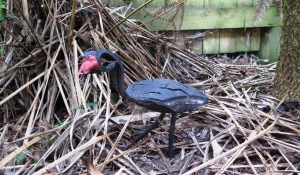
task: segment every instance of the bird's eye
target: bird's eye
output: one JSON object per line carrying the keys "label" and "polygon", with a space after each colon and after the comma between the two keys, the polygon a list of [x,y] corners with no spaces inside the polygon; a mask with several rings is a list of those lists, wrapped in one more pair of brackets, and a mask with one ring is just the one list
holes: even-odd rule
{"label": "bird's eye", "polygon": [[105,63],[106,62],[102,59],[100,59],[100,63],[102,67]]}

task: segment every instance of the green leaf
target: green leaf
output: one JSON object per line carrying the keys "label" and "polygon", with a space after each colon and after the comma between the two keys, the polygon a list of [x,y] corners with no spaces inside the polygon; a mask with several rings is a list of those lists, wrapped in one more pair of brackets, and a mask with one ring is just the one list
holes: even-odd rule
{"label": "green leaf", "polygon": [[16,159],[16,163],[18,164],[22,164],[26,159],[26,154],[22,152],[23,153],[19,153],[21,154],[17,155],[15,159]]}
{"label": "green leaf", "polygon": [[261,90],[260,86],[256,86],[258,87],[255,87],[255,91],[260,92]]}
{"label": "green leaf", "polygon": [[4,18],[3,16],[3,12],[4,2],[3,4],[2,0],[0,0],[0,20],[1,22]]}
{"label": "green leaf", "polygon": [[[91,103],[87,103],[86,106],[88,107],[96,105],[98,102],[89,102]],[[73,109],[81,109],[85,107],[82,105],[77,105],[79,106],[74,106]]]}

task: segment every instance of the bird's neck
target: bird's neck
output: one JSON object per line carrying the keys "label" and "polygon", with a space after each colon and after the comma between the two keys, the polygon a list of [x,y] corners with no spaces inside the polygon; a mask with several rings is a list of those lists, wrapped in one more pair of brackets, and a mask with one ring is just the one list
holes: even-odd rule
{"label": "bird's neck", "polygon": [[127,98],[128,95],[127,95],[125,87],[124,76],[124,68],[123,64],[121,60],[117,59],[116,62],[117,60],[117,65],[115,67],[110,73],[113,84],[118,92],[122,97]]}

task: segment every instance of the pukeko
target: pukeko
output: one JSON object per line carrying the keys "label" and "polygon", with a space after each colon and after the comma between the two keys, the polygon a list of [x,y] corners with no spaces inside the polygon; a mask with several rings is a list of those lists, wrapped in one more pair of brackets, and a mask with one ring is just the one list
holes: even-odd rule
{"label": "pukeko", "polygon": [[132,84],[126,88],[124,86],[124,67],[122,62],[118,56],[110,51],[103,49],[104,50],[93,51],[89,51],[85,53],[79,70],[79,74],[87,74],[105,72],[110,72],[111,76],[113,76],[110,81],[114,80],[113,85],[114,83],[119,94],[128,100],[153,111],[156,111],[161,113],[157,120],[153,124],[138,135],[134,140],[135,143],[140,140],[152,130],[158,127],[159,123],[164,117],[167,112],[172,114],[170,127],[168,153],[169,158],[174,157],[173,148],[175,124],[177,114],[190,111],[194,111],[208,102],[208,97],[202,92],[188,85],[182,84],[174,80],[159,78],[137,82]]}

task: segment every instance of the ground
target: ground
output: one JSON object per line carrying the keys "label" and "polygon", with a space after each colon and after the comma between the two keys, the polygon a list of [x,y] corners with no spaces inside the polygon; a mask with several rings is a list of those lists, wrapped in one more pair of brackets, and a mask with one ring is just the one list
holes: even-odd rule
{"label": "ground", "polygon": [[[70,30],[70,22],[73,17],[71,5],[64,1],[59,4],[52,2],[44,3],[37,0],[34,5],[29,3],[30,25],[24,26],[26,22],[20,12],[25,11],[16,4],[9,6],[16,18],[10,18],[2,23],[6,40],[1,58],[0,97],[1,114],[0,129],[0,173],[5,174],[34,174],[54,174],[58,173],[83,174],[91,173],[100,174],[191,174],[195,172],[209,174],[267,174],[299,173],[299,109],[294,104],[281,104],[280,100],[271,95],[276,63],[258,64],[260,60],[253,54],[248,53],[229,55],[198,56],[176,46],[173,41],[163,39],[129,21],[109,33],[105,33],[115,25],[122,17],[117,14],[118,10],[107,8],[103,10],[99,3],[94,3],[79,8],[76,14],[74,29]],[[158,114],[151,111],[142,110],[120,98],[111,86],[107,74],[96,74],[85,76],[78,76],[78,69],[82,53],[90,48],[95,49],[107,48],[117,53],[125,64],[126,75],[125,80],[126,84],[151,78],[164,77],[177,80],[205,91],[209,98],[209,103],[196,111],[178,116],[175,134],[175,158],[170,159],[165,157],[166,150],[168,143],[169,117],[165,117],[160,128],[153,131],[151,135],[132,147],[126,148],[131,142],[131,136],[149,124]],[[71,44],[67,44],[70,38]]]}

